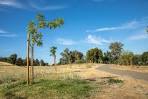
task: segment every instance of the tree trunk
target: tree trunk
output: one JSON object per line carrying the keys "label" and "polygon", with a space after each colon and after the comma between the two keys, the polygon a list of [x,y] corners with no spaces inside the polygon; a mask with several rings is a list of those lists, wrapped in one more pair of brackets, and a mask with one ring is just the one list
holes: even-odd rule
{"label": "tree trunk", "polygon": [[27,82],[28,86],[30,82],[29,71],[29,65],[30,61],[29,58],[30,46],[30,33],[27,33]]}
{"label": "tree trunk", "polygon": [[34,45],[32,45],[31,50],[31,78],[32,82],[31,83],[35,82],[34,81],[34,62],[33,64],[34,56]]}
{"label": "tree trunk", "polygon": [[57,73],[57,69],[55,65],[56,65],[56,55],[54,55],[54,64],[55,70]]}
{"label": "tree trunk", "polygon": [[56,65],[56,56],[54,54],[54,65]]}

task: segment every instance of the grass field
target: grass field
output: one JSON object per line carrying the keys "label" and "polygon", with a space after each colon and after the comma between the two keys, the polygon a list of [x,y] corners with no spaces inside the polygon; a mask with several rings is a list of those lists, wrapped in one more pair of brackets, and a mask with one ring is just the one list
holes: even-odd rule
{"label": "grass field", "polygon": [[26,67],[22,67],[9,65],[9,66],[4,63],[0,65],[0,98],[3,99],[42,99],[40,98],[47,99],[117,99],[117,97],[122,97],[119,99],[147,99],[148,97],[148,90],[147,92],[148,87],[147,82],[133,79],[131,78],[125,77],[121,77],[117,75],[97,70],[96,69],[97,66],[102,66],[102,64],[82,64],[64,65],[56,66],[56,70],[52,65],[52,67],[46,66],[35,66],[34,71],[35,69],[35,79],[34,84],[27,86],[26,81],[27,76],[26,78],[27,69]]}

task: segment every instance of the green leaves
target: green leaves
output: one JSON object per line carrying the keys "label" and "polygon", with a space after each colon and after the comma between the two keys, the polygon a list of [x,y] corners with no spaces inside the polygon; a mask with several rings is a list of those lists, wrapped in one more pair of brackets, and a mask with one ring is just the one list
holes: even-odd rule
{"label": "green leaves", "polygon": [[58,47],[53,46],[50,48],[50,52],[51,54],[49,55],[54,56],[55,56],[57,48]]}
{"label": "green leaves", "polygon": [[28,33],[32,34],[37,33],[37,28],[36,30],[35,24],[33,21],[29,22],[27,29],[28,27]]}
{"label": "green leaves", "polygon": [[103,55],[102,50],[97,48],[93,48],[93,49],[88,50],[86,54],[87,60],[88,62],[95,63],[100,63],[102,61]]}
{"label": "green leaves", "polygon": [[40,12],[38,15],[37,13],[36,20],[34,21],[30,21],[27,28],[28,32],[29,34],[30,32],[31,38],[30,39],[33,47],[34,43],[35,44],[38,46],[42,46],[43,45],[42,40],[43,35],[41,34],[43,33],[39,32],[39,29],[46,29],[44,28],[54,29],[58,27],[59,27],[64,24],[64,20],[62,18],[58,18],[52,21],[51,22],[46,20],[44,14],[43,16]]}
{"label": "green leaves", "polygon": [[38,13],[36,17],[37,21],[45,21],[45,16],[40,13]]}
{"label": "green leaves", "polygon": [[37,44],[37,46],[42,46],[43,42],[42,44],[42,33],[36,33],[32,35],[32,42],[33,44]]}
{"label": "green leaves", "polygon": [[123,45],[124,46],[121,42],[114,42],[110,44],[109,48],[111,51],[111,55],[112,59],[111,60],[113,63],[117,63],[117,61],[119,58],[123,49]]}
{"label": "green leaves", "polygon": [[58,18],[50,22],[48,22],[48,26],[50,29],[54,29],[58,27],[59,27],[64,24],[64,20],[62,18]]}
{"label": "green leaves", "polygon": [[45,21],[39,21],[38,26],[38,28],[46,28],[46,26],[47,26]]}

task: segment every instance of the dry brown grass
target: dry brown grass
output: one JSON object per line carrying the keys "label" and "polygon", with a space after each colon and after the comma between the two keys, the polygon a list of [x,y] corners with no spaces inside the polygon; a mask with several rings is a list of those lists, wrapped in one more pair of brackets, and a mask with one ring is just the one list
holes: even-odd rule
{"label": "dry brown grass", "polygon": [[14,66],[12,64],[4,62],[0,62],[0,66]]}
{"label": "dry brown grass", "polygon": [[[102,66],[102,64],[70,64],[72,65],[67,65],[51,66],[52,67],[46,66],[35,66],[34,71],[35,69],[35,74],[36,78],[55,79],[64,78],[64,79],[68,77],[71,78],[90,79],[96,79],[96,81],[94,82],[98,83],[98,86],[102,86],[100,91],[95,94],[93,94],[91,98],[94,99],[134,99],[148,99],[148,83],[147,81],[137,80],[132,78],[120,76],[97,70],[95,69],[99,66]],[[6,79],[16,77],[14,78],[26,79],[26,75],[27,69],[26,67],[10,66],[0,66],[0,79]],[[111,78],[114,77],[117,79],[120,79],[124,81],[124,83],[120,84],[106,84],[106,82],[102,83],[103,80],[107,78]],[[126,67],[123,67],[123,69],[127,69],[127,65]],[[122,69],[122,67],[119,68]],[[141,70],[140,72],[142,72]],[[100,82],[101,80],[101,84]],[[118,66],[117,67],[118,69]],[[129,70],[129,67],[128,68]]]}
{"label": "dry brown grass", "polygon": [[136,71],[137,72],[148,73],[148,66],[132,66],[118,65],[111,65],[115,67],[113,67],[114,69],[123,70]]}

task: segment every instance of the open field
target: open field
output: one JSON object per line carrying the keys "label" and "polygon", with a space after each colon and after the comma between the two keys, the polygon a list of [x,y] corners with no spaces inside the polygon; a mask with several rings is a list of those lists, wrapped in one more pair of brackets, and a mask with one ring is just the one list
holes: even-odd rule
{"label": "open field", "polygon": [[[84,64],[62,65],[53,67],[45,66],[35,66],[35,81],[33,85],[27,86],[25,81],[26,77],[27,69],[26,67],[10,66],[5,66],[5,62],[4,64],[0,66],[0,97],[3,99],[34,99],[34,98],[38,99],[42,98],[47,99],[70,99],[68,98],[77,99],[120,99],[133,99],[147,99],[148,97],[148,81],[136,79],[132,78],[133,77],[122,76],[110,73],[98,69],[96,68],[104,66],[104,64]],[[145,70],[148,70],[148,68],[145,68]],[[142,72],[142,70],[139,71]],[[138,67],[137,70],[138,72]]]}

